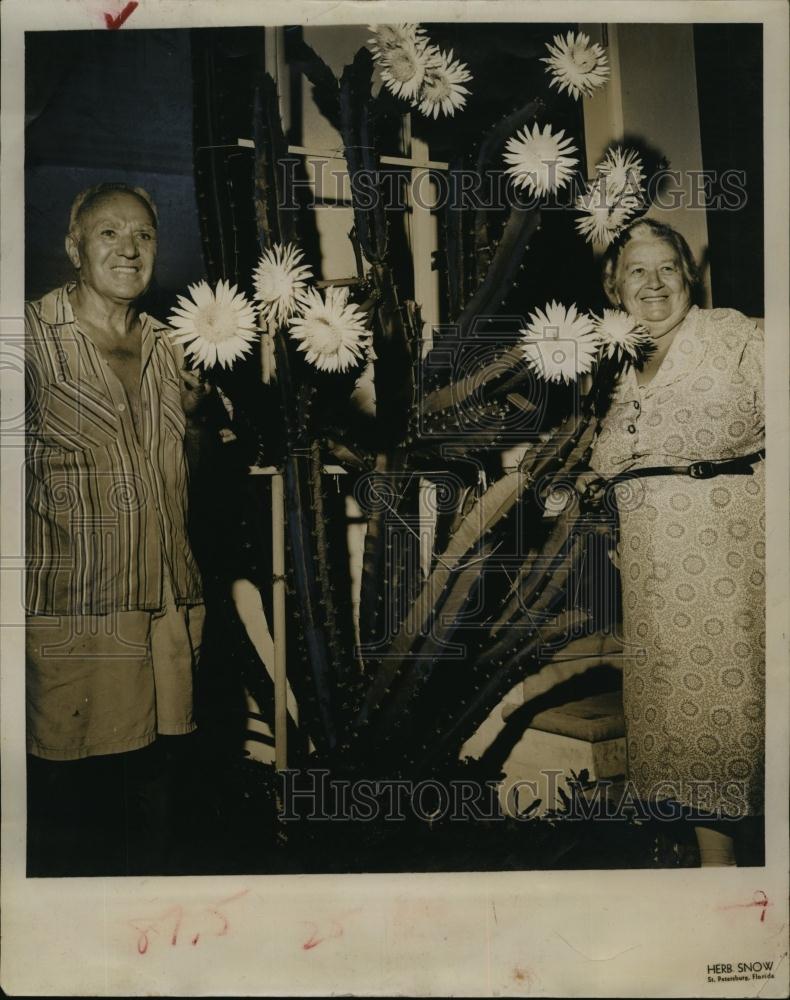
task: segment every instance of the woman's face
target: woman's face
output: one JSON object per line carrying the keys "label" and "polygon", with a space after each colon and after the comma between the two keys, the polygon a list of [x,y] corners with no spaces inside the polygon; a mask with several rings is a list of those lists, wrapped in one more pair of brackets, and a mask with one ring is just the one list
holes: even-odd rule
{"label": "woman's face", "polygon": [[131,302],[141,296],[150,285],[157,248],[157,231],[150,210],[140,198],[125,192],[116,192],[106,196],[84,213],[79,224],[80,231],[78,239],[67,237],[67,249],[73,264],[79,268],[80,281],[103,297],[115,302]]}
{"label": "woman's face", "polygon": [[629,314],[643,323],[653,337],[658,337],[672,330],[685,316],[691,304],[691,294],[679,256],[671,244],[654,236],[631,239],[624,248],[618,261],[616,287],[620,302]]}

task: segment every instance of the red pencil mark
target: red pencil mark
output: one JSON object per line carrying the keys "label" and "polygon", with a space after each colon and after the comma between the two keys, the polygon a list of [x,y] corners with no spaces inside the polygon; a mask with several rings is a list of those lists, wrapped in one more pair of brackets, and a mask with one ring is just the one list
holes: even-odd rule
{"label": "red pencil mark", "polygon": [[183,909],[179,906],[175,908],[176,917],[171,938],[171,946],[175,946],[177,944],[178,936],[183,916]]}
{"label": "red pencil mark", "polygon": [[202,937],[222,937],[228,933],[230,926],[229,919],[222,909],[231,902],[247,894],[248,890],[243,890],[214,903],[190,909],[177,904],[169,907],[153,917],[136,919],[127,921],[137,933],[137,950],[140,955],[146,954],[154,938],[159,937],[167,939],[171,947],[177,946],[182,936],[188,938],[192,945],[196,946]]}
{"label": "red pencil mark", "polygon": [[[128,922],[138,933],[137,950],[140,955],[147,953],[151,940],[151,935],[159,935],[163,929],[162,925],[166,923],[171,929],[170,943],[174,946],[177,942],[178,931],[182,916],[181,907],[176,906],[167,910],[159,917],[152,920],[132,920]],[[171,926],[170,918],[174,919]]]}
{"label": "red pencil mark", "polygon": [[244,889],[221,901],[214,906],[207,907],[206,911],[219,920],[222,926],[216,933],[216,936],[223,936],[227,934],[230,926],[227,916],[219,908],[247,894],[249,890]]}
{"label": "red pencil mark", "polygon": [[311,950],[323,942],[329,940],[341,937],[344,933],[344,928],[341,921],[354,913],[358,912],[358,910],[353,910],[334,918],[330,918],[328,922],[328,927],[322,929],[317,923],[309,921],[305,921],[312,929],[310,936],[302,945],[303,950]]}
{"label": "red pencil mark", "polygon": [[114,17],[108,13],[104,14],[107,29],[112,30],[118,30],[138,6],[137,0],[130,0],[119,14]]}
{"label": "red pencil mark", "polygon": [[765,922],[765,917],[767,908],[773,905],[769,900],[766,894],[763,890],[757,890],[754,894],[754,899],[750,902],[746,903],[732,904],[722,906],[718,909],[726,910],[740,908],[752,908],[757,907],[761,909],[760,922]]}
{"label": "red pencil mark", "polygon": [[304,950],[309,950],[319,945],[324,938],[317,937],[317,925],[313,925],[315,929],[306,942],[304,942],[302,946]]}
{"label": "red pencil mark", "polygon": [[342,926],[338,920],[330,920],[331,926],[327,933],[319,934],[319,927],[316,923],[311,924],[313,930],[308,940],[304,942],[302,946],[304,950],[310,950],[325,941],[330,939],[337,938],[343,935],[344,931]]}

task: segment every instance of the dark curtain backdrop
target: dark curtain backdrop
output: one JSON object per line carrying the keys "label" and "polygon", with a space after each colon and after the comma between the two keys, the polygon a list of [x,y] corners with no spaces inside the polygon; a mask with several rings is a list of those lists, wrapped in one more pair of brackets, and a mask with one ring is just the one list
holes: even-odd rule
{"label": "dark curtain backdrop", "polygon": [[35,299],[72,276],[63,247],[70,205],[77,192],[104,180],[120,180],[142,186],[152,194],[160,211],[160,245],[154,287],[146,306],[160,316],[166,314],[176,292],[204,276],[194,184],[192,136],[193,104],[189,32],[181,30],[39,32],[26,34],[26,298]]}
{"label": "dark curtain backdrop", "polygon": [[709,208],[707,214],[713,306],[735,308],[750,316],[764,316],[763,145],[763,49],[761,24],[709,24],[694,26],[694,36],[703,164],[703,169],[720,175],[727,170],[744,171],[746,202],[735,211]]}

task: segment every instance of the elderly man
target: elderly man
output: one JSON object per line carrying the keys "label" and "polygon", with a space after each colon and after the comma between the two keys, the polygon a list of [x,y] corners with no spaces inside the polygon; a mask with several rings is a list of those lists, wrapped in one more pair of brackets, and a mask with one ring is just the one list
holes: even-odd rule
{"label": "elderly man", "polygon": [[198,413],[207,390],[194,373],[182,370],[182,359],[163,326],[136,306],[151,282],[157,249],[157,211],[146,191],[123,184],[101,184],[79,194],[72,207],[65,249],[76,271],[75,280],[26,306],[27,424],[27,557],[26,595],[29,869],[31,874],[82,874],[163,869],[167,795],[164,741],[194,731],[192,680],[203,620],[201,581],[187,536],[187,465],[184,446],[198,434]]}

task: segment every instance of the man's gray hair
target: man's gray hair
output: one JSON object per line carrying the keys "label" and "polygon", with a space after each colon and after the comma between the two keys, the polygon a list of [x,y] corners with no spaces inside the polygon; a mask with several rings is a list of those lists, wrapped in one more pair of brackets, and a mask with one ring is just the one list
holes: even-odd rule
{"label": "man's gray hair", "polygon": [[93,206],[108,196],[118,193],[126,193],[134,196],[144,203],[151,213],[155,227],[158,226],[158,212],[155,204],[150,194],[143,187],[134,186],[121,182],[104,182],[85,189],[77,195],[72,204],[69,217],[69,235],[78,236],[80,232],[80,221],[83,215]]}

